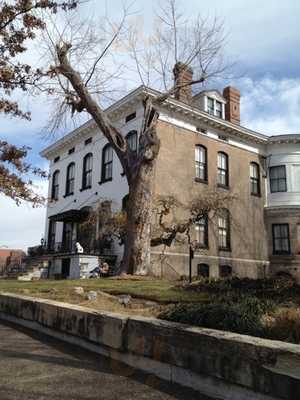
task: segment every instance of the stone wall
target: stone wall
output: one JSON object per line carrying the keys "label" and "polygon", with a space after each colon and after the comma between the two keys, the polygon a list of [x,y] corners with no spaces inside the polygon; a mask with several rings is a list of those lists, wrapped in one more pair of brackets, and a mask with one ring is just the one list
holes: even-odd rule
{"label": "stone wall", "polygon": [[47,300],[33,299],[28,297],[2,293],[0,297],[0,318],[20,324],[123,362],[134,367],[159,376],[166,380],[191,387],[215,398],[235,400],[254,399],[284,399],[295,400],[300,398],[300,346],[225,332],[172,323],[151,318],[131,317],[110,313],[103,313],[77,306]]}

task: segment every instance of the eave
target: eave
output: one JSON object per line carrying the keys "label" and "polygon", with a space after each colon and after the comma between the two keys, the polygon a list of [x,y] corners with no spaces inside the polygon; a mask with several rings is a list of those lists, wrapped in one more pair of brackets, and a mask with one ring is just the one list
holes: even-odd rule
{"label": "eave", "polygon": [[[195,123],[199,122],[228,134],[242,139],[247,142],[259,144],[263,145],[268,143],[269,137],[260,133],[251,130],[242,126],[231,123],[230,122],[213,116],[192,106],[179,101],[173,98],[169,98],[158,108],[175,112],[186,117],[190,117]],[[162,94],[161,92],[144,86],[140,86],[107,108],[105,111],[109,116],[110,118],[115,119],[122,113],[147,96],[151,96],[154,99]],[[74,141],[86,136],[94,131],[96,124],[93,120],[89,120],[84,124],[66,135],[42,151],[40,155],[50,160],[56,155],[58,151],[68,145],[72,146]]]}

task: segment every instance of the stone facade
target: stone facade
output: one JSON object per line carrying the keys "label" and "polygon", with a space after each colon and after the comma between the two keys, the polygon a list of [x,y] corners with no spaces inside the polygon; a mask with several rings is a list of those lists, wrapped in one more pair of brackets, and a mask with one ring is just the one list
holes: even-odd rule
{"label": "stone facade", "polygon": [[[254,278],[263,277],[268,266],[268,256],[266,232],[263,222],[265,190],[264,178],[260,177],[261,185],[261,191],[260,196],[254,196],[250,194],[249,167],[251,162],[261,163],[261,157],[255,153],[235,147],[222,140],[213,140],[204,134],[177,127],[166,122],[160,122],[159,127],[159,134],[161,141],[161,147],[156,167],[155,188],[155,196],[172,196],[185,204],[207,192],[219,191],[225,194],[230,193],[235,197],[229,210],[230,214],[230,250],[224,251],[218,249],[217,216],[210,215],[208,227],[208,249],[197,251],[193,263],[193,275],[197,275],[197,264],[206,263],[210,268],[210,276],[218,277],[220,273],[220,266],[229,265],[232,269],[233,274],[241,277],[248,276]],[[173,246],[166,250],[169,257],[163,261],[159,262],[160,255],[155,256],[155,262],[165,275],[174,276],[174,266],[178,275],[188,275],[188,246]],[[206,147],[207,151],[208,164],[207,173],[207,182],[203,183],[197,180],[195,176],[195,148],[198,144]],[[219,151],[228,154],[229,166],[229,187],[225,189],[217,185],[217,155]],[[158,253],[160,249],[154,249],[154,253]]]}

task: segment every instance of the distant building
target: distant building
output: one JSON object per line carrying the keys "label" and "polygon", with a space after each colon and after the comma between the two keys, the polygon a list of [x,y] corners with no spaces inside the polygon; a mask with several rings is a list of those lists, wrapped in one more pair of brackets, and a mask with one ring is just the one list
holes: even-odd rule
{"label": "distant building", "polygon": [[[179,91],[161,106],[158,127],[161,147],[156,166],[155,181],[155,195],[173,195],[183,202],[189,202],[192,193],[200,196],[208,190],[214,190],[238,193],[238,200],[216,217],[213,225],[207,217],[196,225],[193,234],[199,245],[193,263],[193,275],[216,277],[233,274],[242,277],[257,278],[280,273],[288,273],[300,279],[300,135],[268,136],[251,130],[240,125],[240,93],[236,88],[228,87],[221,94],[218,90],[204,91],[193,97],[190,90]],[[127,182],[118,159],[92,119],[45,149],[41,154],[50,161],[49,199],[47,213],[45,237],[51,276],[56,274],[71,278],[78,278],[81,271],[91,263],[96,265],[97,257],[101,252],[96,240],[97,226],[91,236],[80,230],[80,222],[84,220],[89,209],[100,199],[110,199],[119,209],[124,204],[128,190]],[[146,95],[156,97],[159,92],[145,87],[139,87],[108,108],[106,112],[115,125],[122,131],[132,149],[137,150],[138,134],[143,116],[142,100]],[[162,248],[153,248],[151,252],[152,274],[174,278],[188,274],[188,252],[186,246],[174,245],[161,257]],[[108,251],[117,256],[117,262],[121,261],[123,249],[116,241]],[[76,242],[82,246],[84,253],[76,254]]]}
{"label": "distant building", "polygon": [[23,262],[26,255],[24,251],[23,250],[15,249],[0,249],[0,275],[5,275],[10,272],[18,272],[22,270]]}

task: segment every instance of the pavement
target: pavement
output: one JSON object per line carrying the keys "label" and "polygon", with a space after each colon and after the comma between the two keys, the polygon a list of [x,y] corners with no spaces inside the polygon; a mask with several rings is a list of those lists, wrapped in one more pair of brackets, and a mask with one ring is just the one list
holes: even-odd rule
{"label": "pavement", "polygon": [[174,384],[163,381],[152,375],[142,373],[120,363],[41,334],[0,321],[0,400],[120,400],[212,400],[193,391]]}

